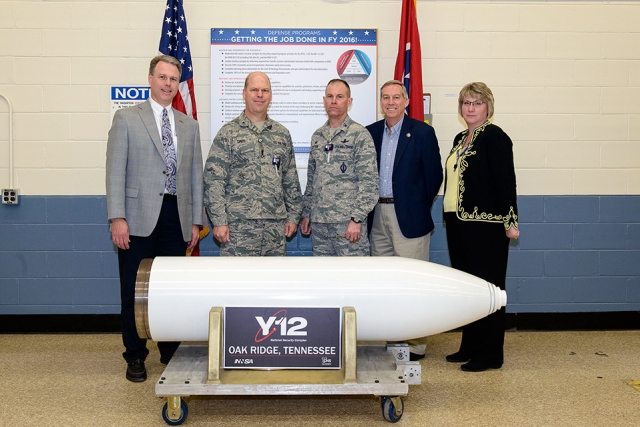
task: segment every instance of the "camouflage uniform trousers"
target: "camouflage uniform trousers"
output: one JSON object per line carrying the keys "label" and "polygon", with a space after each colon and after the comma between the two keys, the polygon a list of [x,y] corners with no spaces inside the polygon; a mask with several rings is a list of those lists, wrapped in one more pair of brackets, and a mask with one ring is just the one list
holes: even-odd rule
{"label": "camouflage uniform trousers", "polygon": [[340,223],[312,223],[312,248],[314,256],[370,256],[370,247],[367,232],[367,223],[363,220],[361,232],[360,240],[354,243],[349,242],[345,236],[347,227],[350,221]]}
{"label": "camouflage uniform trousers", "polygon": [[220,248],[220,256],[286,256],[285,219],[259,219],[257,220],[243,220],[229,223],[230,235],[230,242],[222,244]]}

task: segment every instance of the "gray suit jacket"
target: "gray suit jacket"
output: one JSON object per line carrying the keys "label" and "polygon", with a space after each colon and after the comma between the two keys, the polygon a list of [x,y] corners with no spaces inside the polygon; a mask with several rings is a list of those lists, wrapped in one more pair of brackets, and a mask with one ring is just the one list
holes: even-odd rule
{"label": "gray suit jacket", "polygon": [[[154,229],[158,220],[163,200],[166,167],[164,160],[162,142],[149,100],[144,103],[116,111],[108,138],[106,166],[106,186],[108,219],[125,218],[128,224],[130,235],[145,237],[150,235]],[[191,240],[192,225],[203,225],[203,165],[198,122],[174,109],[174,117],[178,142],[176,183],[178,207],[182,232],[185,241]]]}

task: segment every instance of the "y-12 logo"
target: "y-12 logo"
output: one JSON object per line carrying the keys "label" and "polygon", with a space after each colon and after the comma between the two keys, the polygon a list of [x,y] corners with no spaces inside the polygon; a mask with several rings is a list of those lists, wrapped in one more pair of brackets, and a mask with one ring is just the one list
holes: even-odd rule
{"label": "y-12 logo", "polygon": [[277,331],[279,325],[280,332],[280,336],[307,336],[307,331],[303,330],[307,325],[307,320],[302,317],[293,317],[289,319],[287,317],[287,311],[283,309],[276,312],[266,320],[260,316],[254,316],[258,323],[259,323],[260,327],[256,333],[254,340],[257,343],[264,341],[271,336]]}

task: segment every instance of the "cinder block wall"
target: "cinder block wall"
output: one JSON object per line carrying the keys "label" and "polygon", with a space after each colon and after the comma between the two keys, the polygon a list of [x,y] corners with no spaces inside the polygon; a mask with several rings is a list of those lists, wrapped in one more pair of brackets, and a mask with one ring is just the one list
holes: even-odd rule
{"label": "cinder block wall", "polygon": [[[495,122],[514,139],[522,236],[512,247],[508,274],[509,312],[637,311],[640,307],[640,149],[640,32],[640,4],[633,2],[566,1],[496,2],[417,0],[422,47],[424,92],[431,92],[433,120],[444,158],[463,123],[457,115],[456,99],[459,89],[469,81],[484,81],[493,89],[496,100]],[[0,314],[63,313],[118,313],[117,263],[106,224],[104,172],[111,85],[145,85],[148,60],[157,53],[165,1],[75,1],[3,1],[0,16],[0,91],[11,99],[14,109],[14,184],[24,196],[19,206],[0,206]],[[267,1],[184,1],[195,70],[196,95],[204,148],[210,144],[210,27],[379,28],[378,63],[379,85],[392,77],[397,49],[400,0],[374,1],[283,0]],[[0,188],[9,186],[8,108],[0,98]],[[444,230],[439,222],[432,238],[432,260],[448,265]],[[289,255],[309,255],[310,240],[298,237],[288,244]],[[217,248],[208,237],[202,244],[203,255],[217,255]],[[438,199],[434,211],[438,217],[442,205]]]}

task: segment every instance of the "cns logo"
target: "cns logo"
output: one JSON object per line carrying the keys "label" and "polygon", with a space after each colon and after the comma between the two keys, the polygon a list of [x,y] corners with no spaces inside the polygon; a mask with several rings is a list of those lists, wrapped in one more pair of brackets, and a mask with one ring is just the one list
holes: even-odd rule
{"label": "cns logo", "polygon": [[308,323],[306,319],[302,317],[293,317],[289,319],[287,317],[287,311],[283,309],[276,312],[265,320],[262,316],[254,316],[260,326],[254,338],[255,342],[260,343],[273,335],[279,330],[279,336],[307,336],[307,331],[305,329]]}

